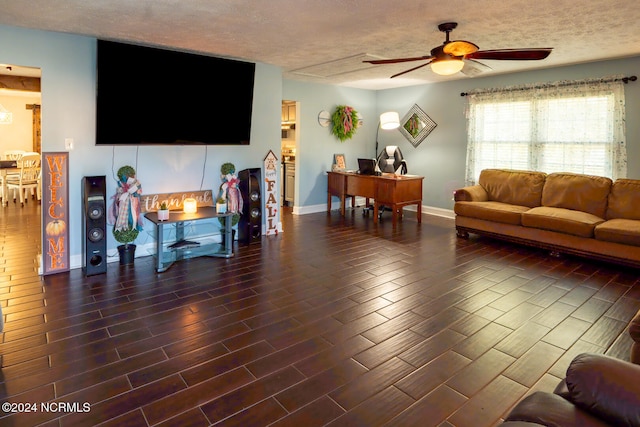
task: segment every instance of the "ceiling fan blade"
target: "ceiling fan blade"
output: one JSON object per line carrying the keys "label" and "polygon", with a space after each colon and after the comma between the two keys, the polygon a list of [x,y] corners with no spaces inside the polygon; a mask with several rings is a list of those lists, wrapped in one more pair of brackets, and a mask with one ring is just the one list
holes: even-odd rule
{"label": "ceiling fan blade", "polygon": [[492,68],[480,62],[474,60],[468,59],[463,59],[464,66],[461,72],[467,76],[472,77],[476,76],[486,71],[492,70]]}
{"label": "ceiling fan blade", "polygon": [[478,51],[479,47],[475,44],[467,41],[462,40],[447,42],[443,47],[443,52],[450,55],[455,56],[462,56],[470,54]]}
{"label": "ceiling fan blade", "polygon": [[371,60],[364,60],[363,62],[377,65],[382,64],[391,64],[396,63],[407,62],[432,59],[434,57],[430,55],[425,56],[416,57],[400,58],[393,59]]}
{"label": "ceiling fan blade", "polygon": [[534,48],[530,49],[502,49],[478,51],[467,55],[464,57],[471,59],[509,60],[542,60],[549,56],[553,48]]}
{"label": "ceiling fan blade", "polygon": [[416,70],[426,66],[432,62],[430,61],[420,65],[404,71],[393,75],[389,78],[394,78],[399,76]]}

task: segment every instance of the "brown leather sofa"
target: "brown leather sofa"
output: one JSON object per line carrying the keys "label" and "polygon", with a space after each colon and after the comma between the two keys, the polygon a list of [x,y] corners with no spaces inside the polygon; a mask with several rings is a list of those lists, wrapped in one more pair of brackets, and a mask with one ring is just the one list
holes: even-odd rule
{"label": "brown leather sofa", "polygon": [[506,427],[531,426],[599,427],[606,426],[640,426],[640,366],[629,362],[602,355],[584,353],[575,357],[568,368],[566,378],[561,382],[553,393],[543,392],[535,392],[521,400],[508,415],[502,425]]}
{"label": "brown leather sofa", "polygon": [[556,253],[565,253],[589,257],[640,268],[640,180],[619,179],[614,182],[610,178],[570,173],[551,173],[498,169],[487,169],[482,171],[477,185],[469,186],[455,191],[455,224],[459,237],[468,237],[469,233],[481,234],[547,249]]}
{"label": "brown leather sofa", "polygon": [[631,321],[628,327],[628,331],[633,341],[631,349],[630,357],[630,361],[636,364],[640,364],[640,311],[638,311],[635,316]]}

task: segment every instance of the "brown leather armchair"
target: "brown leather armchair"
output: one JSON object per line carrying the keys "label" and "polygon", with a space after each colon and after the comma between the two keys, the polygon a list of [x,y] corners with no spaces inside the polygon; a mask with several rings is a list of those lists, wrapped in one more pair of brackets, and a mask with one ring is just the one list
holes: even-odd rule
{"label": "brown leather armchair", "polygon": [[558,426],[581,427],[622,426],[640,426],[640,366],[629,362],[603,355],[583,353],[574,358],[568,369],[566,378],[561,382],[553,393],[535,392],[518,403],[509,414],[502,425],[506,427],[527,426]]}

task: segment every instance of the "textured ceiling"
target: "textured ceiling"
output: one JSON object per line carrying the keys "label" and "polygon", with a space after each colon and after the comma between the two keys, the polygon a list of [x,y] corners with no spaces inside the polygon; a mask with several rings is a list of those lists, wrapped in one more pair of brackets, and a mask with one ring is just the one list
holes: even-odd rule
{"label": "textured ceiling", "polygon": [[554,47],[552,54],[543,61],[480,61],[491,68],[482,75],[504,73],[640,55],[640,5],[635,0],[473,0],[426,1],[407,0],[163,0],[0,0],[0,24],[84,35],[100,38],[168,47],[275,65],[283,68],[284,78],[373,89],[396,87],[470,77],[461,73],[447,77],[437,76],[427,67],[395,79],[388,79],[393,74],[421,63],[370,66],[361,60],[428,55],[432,48],[441,45],[446,36],[437,29],[439,23],[453,21],[459,24],[450,39],[472,41],[482,49],[529,48]]}

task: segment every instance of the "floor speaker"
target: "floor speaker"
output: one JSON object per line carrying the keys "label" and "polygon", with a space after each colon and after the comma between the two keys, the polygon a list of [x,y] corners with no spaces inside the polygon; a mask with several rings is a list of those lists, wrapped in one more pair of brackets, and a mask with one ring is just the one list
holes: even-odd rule
{"label": "floor speaker", "polygon": [[240,191],[243,199],[243,207],[238,226],[238,242],[245,245],[261,242],[262,226],[262,207],[261,184],[261,168],[242,169],[238,174],[239,184]]}
{"label": "floor speaker", "polygon": [[82,192],[83,196],[82,207],[83,211],[82,215],[83,225],[83,270],[86,276],[106,273],[107,269],[107,257],[106,252],[107,248],[106,227],[106,176],[88,176],[82,178]]}

